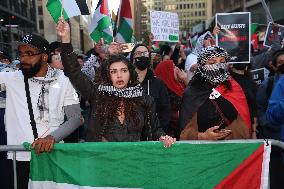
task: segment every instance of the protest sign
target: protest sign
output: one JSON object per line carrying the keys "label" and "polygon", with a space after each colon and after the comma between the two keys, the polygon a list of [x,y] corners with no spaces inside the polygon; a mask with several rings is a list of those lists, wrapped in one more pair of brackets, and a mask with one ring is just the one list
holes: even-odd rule
{"label": "protest sign", "polygon": [[279,37],[279,43],[281,43],[284,39],[284,27],[283,25],[279,25],[278,24],[279,28],[277,27],[273,28],[273,26],[271,22],[270,22],[267,28],[264,41],[264,46],[268,47],[272,47],[271,46],[273,42],[276,38],[277,37]]}
{"label": "protest sign", "polygon": [[262,69],[258,69],[252,70],[250,71],[252,76],[252,78],[258,86],[259,85],[267,78],[267,76],[265,68],[260,68]]}
{"label": "protest sign", "polygon": [[151,33],[153,33],[154,37],[153,41],[159,41],[178,42],[179,40],[179,21],[177,13],[168,12],[158,11],[151,11],[150,14],[151,29]]}
{"label": "protest sign", "polygon": [[220,32],[217,37],[216,41],[217,45],[227,50],[231,57],[230,63],[250,63],[251,41],[250,29],[251,21],[251,16],[249,12],[242,12],[238,13],[216,13],[216,22],[218,27],[220,28]]}

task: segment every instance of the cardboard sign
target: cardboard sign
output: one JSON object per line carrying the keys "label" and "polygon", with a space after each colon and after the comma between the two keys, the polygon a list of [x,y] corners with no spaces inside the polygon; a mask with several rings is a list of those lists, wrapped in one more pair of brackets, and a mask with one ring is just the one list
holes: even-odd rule
{"label": "cardboard sign", "polygon": [[154,36],[153,42],[154,41],[161,41],[174,42],[178,42],[179,40],[179,22],[178,15],[177,13],[158,11],[152,11],[150,12],[151,32]]}
{"label": "cardboard sign", "polygon": [[218,36],[216,41],[217,45],[227,50],[231,58],[230,63],[250,63],[251,43],[251,36],[250,32],[251,20],[251,16],[249,12],[241,12],[239,13],[216,13],[216,22],[218,27],[220,27],[220,32]]}
{"label": "cardboard sign", "polygon": [[279,27],[278,31],[273,31],[272,27],[272,23],[270,22],[267,28],[264,41],[264,46],[269,47],[271,47],[272,43],[275,39],[277,37],[279,37],[279,43],[281,43],[284,39],[284,27],[283,25],[279,25]]}

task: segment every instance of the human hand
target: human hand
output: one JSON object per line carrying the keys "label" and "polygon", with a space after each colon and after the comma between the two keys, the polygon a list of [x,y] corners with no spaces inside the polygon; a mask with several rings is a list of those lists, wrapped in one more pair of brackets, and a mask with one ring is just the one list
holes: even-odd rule
{"label": "human hand", "polygon": [[55,140],[53,136],[49,135],[43,138],[40,138],[33,142],[32,145],[32,149],[33,147],[36,151],[36,153],[37,155],[42,152],[51,152],[53,149],[55,142]]}
{"label": "human hand", "polygon": [[107,50],[107,53],[110,55],[118,55],[120,52],[120,47],[118,43],[116,42],[112,42],[109,46]]}
{"label": "human hand", "polygon": [[272,23],[272,29],[273,33],[278,34],[279,29],[279,25],[276,23]]}
{"label": "human hand", "polygon": [[119,45],[120,52],[127,52],[125,51],[129,52],[133,49],[129,49],[129,48],[128,44],[124,43],[122,43],[120,44]]}
{"label": "human hand", "polygon": [[187,84],[188,77],[186,72],[183,70],[179,70],[181,69],[177,68],[177,79],[181,82],[185,84]]}
{"label": "human hand", "polygon": [[165,136],[161,136],[159,140],[160,142],[161,140],[164,144],[164,147],[167,148],[171,147],[176,141],[176,138],[172,138],[172,137],[167,135]]}
{"label": "human hand", "polygon": [[61,37],[62,43],[70,43],[70,28],[69,24],[65,21],[63,17],[60,17],[56,28],[57,32],[57,34]]}
{"label": "human hand", "polygon": [[153,33],[150,33],[149,36],[149,41],[153,41],[154,37]]}
{"label": "human hand", "polygon": [[231,134],[231,130],[227,130],[223,129],[222,130],[218,130],[219,128],[219,126],[215,126],[213,127],[212,127],[208,129],[203,133],[199,133],[198,135],[198,139],[201,140],[216,140],[223,139],[229,135]]}
{"label": "human hand", "polygon": [[197,70],[198,66],[198,64],[193,64],[190,68],[190,70],[188,71],[195,72]]}
{"label": "human hand", "polygon": [[213,35],[217,36],[220,32],[220,28],[217,26],[215,26],[213,30]]}

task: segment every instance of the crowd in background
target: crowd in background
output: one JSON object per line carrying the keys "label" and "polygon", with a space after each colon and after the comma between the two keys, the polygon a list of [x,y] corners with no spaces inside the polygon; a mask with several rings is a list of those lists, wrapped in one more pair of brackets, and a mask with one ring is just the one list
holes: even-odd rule
{"label": "crowd in background", "polygon": [[[213,140],[236,139],[274,139],[284,141],[284,92],[283,87],[284,81],[282,76],[284,72],[284,42],[276,36],[271,48],[253,49],[251,60],[250,64],[229,64],[230,58],[226,50],[215,46],[215,37],[219,31],[218,27],[212,28],[200,35],[195,48],[179,43],[173,44],[167,43],[161,44],[158,50],[153,50],[151,40],[148,46],[140,42],[130,49],[128,44],[115,43],[105,44],[103,39],[85,54],[78,54],[74,52],[67,35],[66,28],[67,23],[62,22],[63,26],[58,25],[58,33],[62,38],[61,42],[54,42],[50,44],[43,38],[35,35],[25,36],[18,48],[19,59],[12,60],[10,56],[4,52],[0,52],[0,80],[1,84],[0,101],[0,137],[1,145],[10,144],[20,144],[24,141],[33,142],[33,137],[36,129],[42,139],[32,143],[38,152],[51,151],[54,143],[61,141],[74,143],[88,141],[150,141],[154,140],[171,141],[164,146],[169,147],[176,140]],[[284,168],[282,150],[273,147],[271,156],[270,171],[271,188],[279,188],[279,183],[283,183]],[[250,69],[266,68],[271,74],[258,86],[251,77]],[[27,123],[35,122],[35,127],[27,126],[28,133],[23,131],[15,132],[8,129],[9,125],[20,123],[14,120],[21,120],[23,115]],[[5,175],[10,175],[11,168],[6,164]],[[54,89],[54,81],[62,90]],[[2,160],[6,159],[6,154],[1,154]],[[48,128],[47,130],[39,128],[39,125]],[[20,80],[19,74],[23,73],[24,77]],[[9,137],[20,137],[19,141]],[[13,86],[18,82],[19,86]],[[56,101],[53,105],[50,101]],[[28,165],[21,169],[27,169]],[[30,94],[30,104],[28,98]]]}

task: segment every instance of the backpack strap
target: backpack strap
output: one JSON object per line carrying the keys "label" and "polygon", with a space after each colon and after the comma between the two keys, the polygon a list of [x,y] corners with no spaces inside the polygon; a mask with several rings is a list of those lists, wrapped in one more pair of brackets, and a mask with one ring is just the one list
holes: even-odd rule
{"label": "backpack strap", "polygon": [[33,132],[34,139],[35,141],[38,137],[37,129],[36,127],[36,123],[34,117],[32,106],[30,94],[28,79],[27,77],[24,77],[25,89],[27,101],[29,112],[30,118],[30,122]]}

